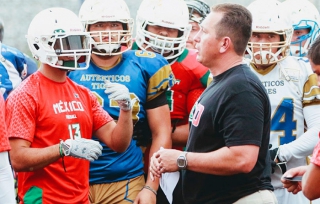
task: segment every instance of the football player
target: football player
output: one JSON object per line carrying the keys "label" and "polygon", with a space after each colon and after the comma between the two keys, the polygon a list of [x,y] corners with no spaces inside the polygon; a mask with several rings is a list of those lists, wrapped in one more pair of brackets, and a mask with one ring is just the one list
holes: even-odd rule
{"label": "football player", "polygon": [[135,51],[131,50],[132,42],[133,19],[131,18],[129,10],[124,0],[85,0],[82,5],[79,12],[79,16],[85,27],[86,31],[90,33],[92,45],[92,53],[90,65],[87,70],[70,72],[69,77],[73,80],[89,88],[96,96],[105,110],[117,121],[120,113],[119,108],[113,100],[108,99],[105,93],[104,81],[116,82],[125,85],[129,90],[132,101],[132,115],[134,127],[134,133],[133,137],[138,140],[132,140],[128,149],[123,153],[118,153],[114,151],[107,146],[100,142],[103,147],[102,154],[97,161],[91,162],[90,167],[90,189],[89,198],[92,203],[133,203],[137,195],[141,191],[146,192],[149,199],[147,203],[154,203],[156,198],[155,193],[158,187],[155,182],[145,182],[143,167],[143,156],[142,151],[139,145],[151,145],[150,156],[161,147],[167,148],[171,148],[170,125],[170,113],[166,98],[165,91],[173,85],[173,76],[170,65],[161,55],[151,52],[137,50]]}
{"label": "football player", "polygon": [[123,85],[106,81],[105,90],[111,100],[120,107],[120,115],[116,123],[112,118],[101,106],[95,96],[89,89],[74,82],[67,77],[69,70],[88,69],[91,54],[90,35],[84,29],[77,15],[71,11],[64,8],[55,7],[42,10],[34,17],[29,26],[27,38],[28,46],[34,57],[42,63],[39,70],[26,79],[15,89],[11,92],[6,101],[6,107],[5,116],[11,148],[10,153],[11,164],[18,173],[18,192],[20,203],[53,203],[57,204],[74,203],[89,204],[89,168],[90,162],[98,158],[101,153],[102,147],[98,142],[91,139],[93,134],[115,151],[122,152],[126,151],[131,140],[133,127],[132,122],[132,111],[130,95],[128,89]]}
{"label": "football player", "polygon": [[195,49],[195,43],[193,39],[194,37],[200,29],[200,27],[199,25],[202,21],[210,12],[210,8],[208,4],[205,1],[201,0],[185,0],[189,10],[189,24],[192,26],[191,29],[187,42],[187,48],[190,49]]}
{"label": "football player", "polygon": [[296,56],[302,57],[306,57],[309,48],[319,34],[320,18],[319,12],[317,8],[308,0],[287,0],[283,2],[283,6],[288,12],[289,18],[294,29],[294,30],[291,42],[291,55]]}
{"label": "football player", "polygon": [[[132,48],[135,50],[145,50],[160,54],[165,57],[170,64],[176,80],[175,84],[167,93],[167,99],[169,104],[170,110],[172,132],[171,137],[174,145],[181,150],[186,144],[189,132],[189,127],[188,122],[190,110],[188,110],[188,104],[194,104],[199,95],[204,89],[210,81],[208,68],[205,67],[196,60],[197,53],[194,49],[186,50],[186,44],[191,28],[189,21],[189,12],[185,1],[181,0],[143,0],[138,8],[136,19],[136,38]],[[168,202],[160,200],[160,196],[158,196],[157,203],[163,203]],[[144,196],[142,192],[139,198],[142,200]],[[145,157],[147,164],[150,157]],[[193,97],[192,94],[198,94],[197,97]],[[151,182],[148,176],[147,183]]]}
{"label": "football player", "polygon": [[[302,193],[295,195],[291,194],[284,189],[280,179],[284,172],[288,169],[306,164],[308,155],[310,155],[318,140],[318,134],[320,130],[320,90],[317,84],[317,75],[313,73],[308,59],[299,57],[290,56],[290,44],[293,33],[293,28],[287,17],[283,11],[284,9],[279,1],[271,0],[267,1],[261,0],[255,0],[248,7],[253,16],[253,25],[252,36],[248,43],[247,50],[251,58],[249,61],[252,69],[260,79],[266,89],[270,99],[272,112],[271,117],[270,146],[273,145],[270,149],[271,164],[273,169],[271,177],[277,198],[280,203],[290,203],[294,204],[309,203],[308,199],[304,197]],[[305,122],[307,130],[305,132]]]}

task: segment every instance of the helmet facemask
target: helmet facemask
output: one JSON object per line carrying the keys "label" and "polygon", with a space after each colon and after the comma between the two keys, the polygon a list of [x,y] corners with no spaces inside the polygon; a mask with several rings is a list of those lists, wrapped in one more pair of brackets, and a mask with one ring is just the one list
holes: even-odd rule
{"label": "helmet facemask", "polygon": [[307,34],[299,36],[296,41],[291,41],[291,45],[290,49],[291,51],[291,55],[301,57],[303,57],[307,55],[308,50],[313,42],[314,42],[318,35],[317,31],[319,31],[319,27],[317,22],[309,20],[302,20],[298,23],[300,24],[293,25],[294,29],[294,30],[307,29],[310,31]]}
{"label": "helmet facemask", "polygon": [[[105,56],[118,55],[126,51],[131,49],[133,41],[132,35],[133,27],[134,22],[130,15],[130,11],[125,1],[123,0],[87,0],[82,3],[79,13],[79,16],[87,32],[90,32],[91,38],[92,49],[92,53],[96,55]],[[122,28],[118,27],[109,27],[105,24],[111,24],[113,23],[118,24],[122,23]],[[91,28],[96,24],[102,27]]]}
{"label": "helmet facemask", "polygon": [[[287,30],[275,32],[272,32],[277,35],[280,35],[280,41],[278,42],[267,43],[255,42],[251,42],[249,39],[248,45],[246,50],[250,57],[252,62],[257,65],[269,65],[274,64],[284,59],[288,56],[290,55],[290,43],[292,35],[292,29]],[[275,48],[278,51],[274,52]]]}
{"label": "helmet facemask", "polygon": [[[189,23],[189,14],[187,4],[183,1],[177,1],[167,0],[157,1],[143,0],[138,10],[136,18],[136,43],[140,49],[145,50],[153,51],[162,55],[171,63],[177,59],[182,53],[185,50],[189,34],[191,30],[191,26]],[[167,29],[174,29],[178,31],[177,37],[170,34],[168,35],[157,32],[151,31],[150,26],[154,26],[161,27]]]}
{"label": "helmet facemask", "polygon": [[[280,1],[274,0],[256,0],[250,4],[247,8],[252,14],[253,21],[252,24],[252,31],[253,35],[256,33],[258,35],[277,35],[281,37],[274,39],[266,40],[259,39],[255,39],[255,35],[250,38],[246,51],[249,53],[245,56],[251,59],[251,62],[257,65],[269,65],[274,64],[284,59],[290,55],[290,45],[293,33],[293,28],[287,16],[283,11],[282,5]],[[262,36],[256,36],[259,38]]]}
{"label": "helmet facemask", "polygon": [[118,55],[126,51],[131,49],[133,41],[132,37],[133,19],[127,19],[125,20],[117,21],[122,23],[123,30],[116,30],[94,31],[89,31],[91,25],[95,24],[94,23],[90,24],[87,24],[86,28],[89,32],[91,37],[92,51],[93,54],[105,56],[106,55]]}
{"label": "helmet facemask", "polygon": [[151,49],[155,52],[159,54],[164,56],[167,60],[171,60],[177,58],[183,52],[186,47],[186,45],[187,39],[191,29],[190,30],[191,26],[189,26],[181,28],[173,28],[178,30],[178,37],[168,37],[156,34],[153,33],[148,31],[148,26],[158,26],[160,25],[147,21],[143,22],[145,23],[141,23],[141,28],[137,30],[137,35],[142,37],[137,37],[136,41],[139,47],[140,47],[145,50]]}

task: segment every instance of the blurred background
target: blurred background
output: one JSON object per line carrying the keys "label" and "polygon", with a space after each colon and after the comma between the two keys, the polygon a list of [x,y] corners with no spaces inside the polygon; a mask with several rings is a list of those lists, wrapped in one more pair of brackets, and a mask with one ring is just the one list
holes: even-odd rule
{"label": "blurred background", "polygon": [[[28,28],[29,24],[35,15],[42,10],[46,8],[55,7],[62,7],[67,8],[74,11],[77,15],[83,0],[54,0],[50,1],[44,0],[31,0],[25,1],[19,0],[0,0],[0,18],[4,23],[4,34],[3,43],[16,48],[27,54],[31,57],[25,37],[27,33]],[[205,0],[210,6],[221,3],[236,3],[240,4],[244,6],[248,6],[253,0]],[[137,10],[142,0],[125,0],[131,12],[132,19],[135,19]],[[320,0],[310,0],[316,7],[320,10]]]}

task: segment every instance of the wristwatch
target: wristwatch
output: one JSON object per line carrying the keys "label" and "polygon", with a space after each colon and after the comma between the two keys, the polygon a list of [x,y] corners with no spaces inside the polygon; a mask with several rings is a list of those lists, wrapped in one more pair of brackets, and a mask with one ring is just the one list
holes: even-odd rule
{"label": "wristwatch", "polygon": [[178,157],[177,162],[177,164],[180,170],[186,169],[187,167],[187,160],[186,156],[188,152],[184,152]]}

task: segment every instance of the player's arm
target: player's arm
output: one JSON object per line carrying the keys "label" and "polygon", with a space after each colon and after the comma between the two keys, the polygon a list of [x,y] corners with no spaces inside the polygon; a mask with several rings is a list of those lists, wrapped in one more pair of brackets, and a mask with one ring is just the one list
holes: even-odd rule
{"label": "player's arm", "polygon": [[126,111],[120,110],[120,114],[117,122],[116,124],[113,120],[107,123],[100,128],[95,132],[96,137],[102,142],[106,144],[108,147],[117,152],[124,152],[128,147],[130,143],[132,135],[133,129],[132,116],[132,112],[130,111]]}
{"label": "player's arm", "polygon": [[[130,95],[128,88],[124,84],[113,83],[109,81],[105,81],[106,88],[105,93],[107,94],[109,99],[117,102],[120,110],[120,112],[117,123],[113,121],[108,122],[98,129],[96,130],[95,134],[98,139],[104,143],[113,150],[117,152],[124,152],[128,147],[131,141],[132,137],[133,130],[132,113],[132,107]],[[93,102],[93,110],[98,112],[103,109],[102,108],[96,99],[95,96],[91,95]],[[100,114],[96,114],[99,116]]]}
{"label": "player's arm", "polygon": [[52,163],[56,161],[61,157],[59,151],[59,144],[54,145],[43,148],[32,148],[30,147],[31,143],[28,141],[23,139],[15,138],[10,138],[10,146],[11,144],[10,156],[11,164],[16,172],[23,171],[32,171],[43,168]]}
{"label": "player's arm", "polygon": [[[149,101],[149,108],[145,111],[147,111],[147,115],[148,121],[152,136],[152,143],[150,148],[149,157],[150,159],[154,153],[160,149],[160,147],[166,148],[170,149],[172,146],[172,142],[170,134],[171,129],[170,120],[170,112],[165,95],[165,93],[162,93],[155,99],[151,102],[151,106]],[[148,176],[146,181],[146,185],[148,185],[154,189],[155,190],[157,190],[159,186],[159,181],[157,180],[156,182],[152,181],[149,177],[149,167],[148,170]],[[158,106],[156,107],[154,109],[154,106]]]}
{"label": "player's arm", "polygon": [[310,163],[307,170],[303,177],[302,184],[302,189],[303,193],[309,200],[313,200],[320,197],[320,188],[316,187],[319,185],[320,181],[320,167],[312,163]]}
{"label": "player's arm", "polygon": [[173,145],[181,146],[185,146],[187,142],[189,133],[189,124],[187,123],[185,124],[176,126],[171,134],[172,141]]}
{"label": "player's arm", "polygon": [[303,112],[305,120],[306,123],[308,128],[307,131],[298,138],[292,142],[280,146],[279,156],[278,156],[281,161],[289,161],[293,158],[304,158],[312,153],[313,150],[318,141],[318,137],[320,129],[320,105],[311,105],[303,108]]}
{"label": "player's arm", "polygon": [[[171,134],[172,140],[173,145],[184,146],[186,145],[188,139],[189,133],[189,123],[187,122],[186,124],[178,125],[172,124],[173,127],[172,128]],[[188,117],[191,112],[192,115],[192,109],[194,105],[200,96],[203,92],[205,88],[199,88],[189,91],[189,92],[187,96],[187,105]]]}

